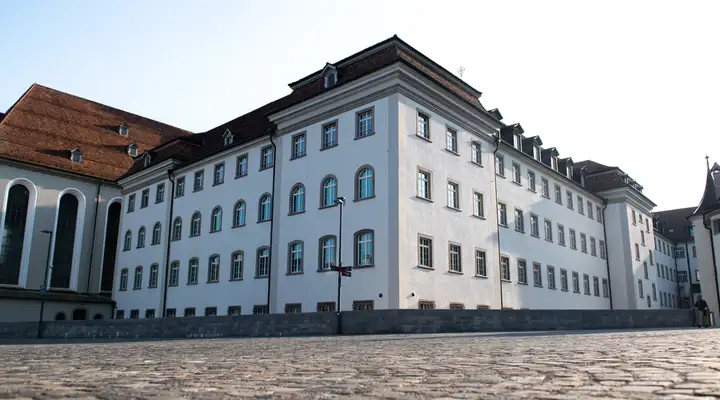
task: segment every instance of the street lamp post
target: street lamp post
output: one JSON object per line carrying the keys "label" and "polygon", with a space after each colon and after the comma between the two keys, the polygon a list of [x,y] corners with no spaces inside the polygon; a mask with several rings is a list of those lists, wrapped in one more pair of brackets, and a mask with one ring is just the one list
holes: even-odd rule
{"label": "street lamp post", "polygon": [[47,291],[47,283],[50,266],[50,260],[51,250],[53,235],[53,231],[47,230],[40,231],[45,234],[49,234],[49,240],[47,254],[47,260],[44,275],[44,279],[43,283],[40,288],[40,296],[41,300],[40,307],[40,313],[38,323],[38,338],[42,338],[42,329],[43,319],[45,300],[45,295]]}
{"label": "street lamp post", "polygon": [[338,262],[337,269],[338,273],[337,292],[337,334],[341,334],[341,291],[343,271],[342,262],[342,233],[343,213],[343,209],[345,201],[345,197],[338,197],[335,202],[335,203],[339,205],[339,221],[338,244]]}

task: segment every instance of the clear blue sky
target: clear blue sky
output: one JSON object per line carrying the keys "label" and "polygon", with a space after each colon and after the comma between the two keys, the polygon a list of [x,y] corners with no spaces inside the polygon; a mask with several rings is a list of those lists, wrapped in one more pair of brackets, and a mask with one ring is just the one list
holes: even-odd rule
{"label": "clear blue sky", "polygon": [[73,1],[25,0],[3,3],[0,18],[0,110],[4,111],[35,82],[199,133],[289,93],[288,83],[395,34],[451,71],[465,67],[464,79],[484,93],[481,101],[489,108],[499,107],[507,123],[520,122],[529,135],[540,134],[545,144],[578,161],[587,158],[622,168],[646,187],[645,193],[659,205],[657,210],[696,205],[702,194],[706,153],[720,161],[720,128],[715,124],[720,108],[720,56],[718,50],[720,2],[619,1],[585,2],[567,1],[360,1],[189,1],[181,0]]}

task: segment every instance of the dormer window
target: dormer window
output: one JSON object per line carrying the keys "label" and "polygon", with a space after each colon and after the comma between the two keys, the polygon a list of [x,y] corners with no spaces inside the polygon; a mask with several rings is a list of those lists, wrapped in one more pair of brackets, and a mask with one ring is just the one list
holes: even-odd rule
{"label": "dormer window", "polygon": [[522,138],[520,134],[514,134],[513,140],[514,142],[513,144],[516,149],[521,150],[522,150]]}
{"label": "dormer window", "polygon": [[228,146],[232,144],[234,139],[234,136],[229,129],[226,129],[223,136],[225,146]]}
{"label": "dormer window", "polygon": [[552,156],[551,159],[551,166],[553,170],[558,171],[558,161],[557,156]]}
{"label": "dormer window", "polygon": [[123,136],[127,136],[129,132],[129,129],[127,125],[123,124],[119,126],[118,130],[119,134]]}
{"label": "dormer window", "polygon": [[133,157],[136,157],[138,152],[138,147],[137,145],[133,143],[134,144],[130,144],[127,149],[128,154]]}
{"label": "dormer window", "polygon": [[329,88],[335,86],[337,83],[337,72],[334,70],[330,70],[325,76],[324,86],[325,88]]}
{"label": "dormer window", "polygon": [[84,160],[84,156],[82,152],[79,147],[72,150],[71,149],[71,153],[70,158],[72,162],[77,163],[82,163]]}
{"label": "dormer window", "polygon": [[143,162],[145,167],[147,167],[152,162],[150,153],[146,152],[145,151]]}
{"label": "dormer window", "polygon": [[534,145],[533,148],[533,156],[537,161],[541,161],[541,151],[540,146],[536,145]]}
{"label": "dormer window", "polygon": [[566,173],[568,178],[571,179],[573,178],[573,167],[569,165],[566,168]]}

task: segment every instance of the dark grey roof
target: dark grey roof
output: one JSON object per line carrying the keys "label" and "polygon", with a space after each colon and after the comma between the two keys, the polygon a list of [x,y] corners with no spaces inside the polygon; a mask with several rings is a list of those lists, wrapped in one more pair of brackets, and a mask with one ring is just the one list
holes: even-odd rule
{"label": "dark grey roof", "polygon": [[662,235],[674,243],[695,241],[690,234],[690,226],[692,225],[687,218],[693,214],[695,207],[688,207],[684,208],[655,212],[653,217],[656,230]]}
{"label": "dark grey roof", "polygon": [[[713,169],[709,169],[707,172],[705,189],[700,203],[693,213],[693,215],[703,214],[708,211],[715,208],[713,207],[718,203],[718,199],[716,187],[716,183],[714,178]],[[717,163],[713,167],[717,166]]]}

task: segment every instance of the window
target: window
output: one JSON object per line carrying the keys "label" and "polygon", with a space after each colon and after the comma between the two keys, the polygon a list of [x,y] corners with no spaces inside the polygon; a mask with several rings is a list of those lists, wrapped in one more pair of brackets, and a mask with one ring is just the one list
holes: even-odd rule
{"label": "window", "polygon": [[596,206],[596,218],[597,222],[602,223],[602,210],[600,206]]}
{"label": "window", "polygon": [[144,189],[141,193],[141,204],[140,209],[148,207],[149,201],[149,189]]}
{"label": "window", "polygon": [[431,176],[430,172],[422,170],[418,170],[417,181],[417,185],[418,197],[425,199],[431,199]]}
{"label": "window", "polygon": [[527,284],[527,268],[526,261],[524,260],[519,260],[521,259],[517,260],[518,278],[518,283],[523,284]]}
{"label": "window", "polygon": [[599,278],[597,277],[593,277],[593,282],[594,296],[599,297],[600,295]]}
{"label": "window", "polygon": [[84,157],[82,152],[81,152],[79,148],[76,148],[71,151],[71,161],[75,163],[81,163],[84,161]]}
{"label": "window", "polygon": [[355,311],[373,310],[374,308],[374,302],[371,300],[367,300],[363,301],[353,301],[352,309]]}
{"label": "window", "polygon": [[577,272],[573,272],[572,274],[573,286],[573,292],[576,293],[580,293],[580,286],[579,279],[579,275]]}
{"label": "window", "polygon": [[519,150],[522,150],[522,136],[519,134],[514,134],[513,137],[513,147]]}
{"label": "window", "polygon": [[241,306],[228,306],[228,308],[227,315],[232,316],[237,316],[241,315]]}
{"label": "window", "polygon": [[156,204],[158,204],[163,202],[165,197],[165,188],[164,183],[161,183],[156,186]]}
{"label": "window", "polygon": [[291,189],[290,204],[290,214],[296,214],[301,213],[305,211],[305,187],[301,184],[297,184]]}
{"label": "window", "polygon": [[270,261],[270,251],[268,247],[262,247],[257,250],[256,273],[256,277],[267,277],[269,273]]}
{"label": "window", "polygon": [[600,257],[601,259],[605,259],[607,257],[605,243],[603,240],[600,240],[599,243]]}
{"label": "window", "polygon": [[449,309],[452,310],[464,310],[465,308],[464,304],[462,303],[449,303]]}
{"label": "window", "polygon": [[266,305],[256,305],[254,306],[253,307],[253,315],[266,314],[268,314],[268,306]]}
{"label": "window", "polygon": [[139,319],[139,310],[137,309],[132,309],[134,310],[130,310],[130,319]]}
{"label": "window", "polygon": [[638,288],[639,298],[644,298],[643,289],[643,283],[642,279],[638,279]]}
{"label": "window", "polygon": [[157,288],[158,282],[159,267],[158,264],[152,264],[150,268],[150,272],[149,279],[148,288]]}
{"label": "window", "polygon": [[583,199],[581,196],[577,196],[578,208],[578,210],[579,214],[584,215],[584,206]]}
{"label": "window", "polygon": [[566,196],[567,208],[571,210],[575,209],[574,208],[573,194],[571,191],[567,190],[566,192]]}
{"label": "window", "polygon": [[555,276],[555,268],[552,266],[547,266],[547,272],[548,288],[554,290],[556,289]]}
{"label": "window", "polygon": [[217,307],[205,307],[204,314],[206,316],[217,316]]}
{"label": "window", "polygon": [[224,145],[227,146],[231,145],[233,142],[234,136],[229,129],[226,129],[223,136],[224,141]]}
{"label": "window", "polygon": [[502,203],[498,203],[498,213],[499,225],[507,227],[507,214],[506,205]]}
{"label": "window", "polygon": [[505,256],[501,256],[500,258],[501,278],[502,280],[509,281],[511,280],[510,265],[509,258]]}
{"label": "window", "polygon": [[644,278],[647,279],[648,279],[648,267],[647,262],[644,262],[643,264],[644,274]]}
{"label": "window", "polygon": [[135,207],[135,194],[131,194],[130,196],[129,194],[128,200],[127,213],[130,213],[134,211]]}
{"label": "window", "polygon": [[685,248],[681,247],[677,247],[675,250],[675,258],[685,258]]}
{"label": "window", "polygon": [[195,311],[196,311],[194,307],[189,307],[184,309],[184,317],[194,317],[195,315]]}
{"label": "window", "polygon": [[715,235],[720,234],[720,219],[717,219],[712,221],[713,233]]}
{"label": "window", "polygon": [[201,171],[196,171],[194,175],[194,182],[193,191],[195,192],[200,191],[203,189],[204,183],[204,170],[199,170]]}
{"label": "window", "polygon": [[184,196],[185,182],[185,177],[179,177],[176,182],[175,185],[175,197],[178,198]]}
{"label": "window", "polygon": [[213,209],[211,216],[211,232],[217,232],[221,230],[222,228],[222,209],[218,206]]}
{"label": "window", "polygon": [[663,265],[658,264],[659,271],[658,276],[665,278],[665,270]]}
{"label": "window", "polygon": [[121,271],[120,276],[119,287],[119,291],[125,291],[127,290],[128,280],[128,275],[129,273],[127,268],[123,268]]}
{"label": "window", "polygon": [[286,304],[285,306],[285,310],[284,310],[286,314],[295,313],[301,313],[302,311],[302,304],[300,303],[294,303],[292,304]]}
{"label": "window", "polygon": [[364,111],[358,113],[356,119],[356,128],[357,126],[356,137],[357,139],[369,136],[374,133],[374,119],[373,110],[372,109]]}
{"label": "window", "polygon": [[225,169],[224,163],[220,164],[214,165],[213,185],[219,185],[223,183],[224,183]]}
{"label": "window", "polygon": [[336,85],[337,83],[337,72],[333,70],[325,75],[324,80],[324,87],[326,88],[330,88]]}
{"label": "window", "polygon": [[124,239],[123,251],[127,251],[131,250],[132,238],[132,232],[129,230],[127,230]]}
{"label": "window", "polygon": [[570,248],[574,250],[577,249],[576,240],[576,234],[574,229],[570,229],[569,231],[570,247]]}
{"label": "window", "polygon": [[457,132],[447,127],[446,132],[446,150],[451,151],[449,152],[457,153],[458,151],[458,141]]}
{"label": "window", "polygon": [[335,302],[318,302],[316,308],[317,306],[316,311],[319,312],[334,312],[335,310]]}
{"label": "window", "polygon": [[505,176],[504,163],[504,158],[501,154],[496,154],[496,174],[504,177]]}
{"label": "window", "polygon": [[233,216],[233,226],[236,227],[244,226],[246,223],[246,204],[244,200],[240,200],[234,205]]}
{"label": "window", "polygon": [[633,225],[636,225],[636,214],[635,210],[631,210],[632,217],[632,221]]}
{"label": "window", "polygon": [[594,219],[593,212],[593,207],[592,202],[588,200],[587,203],[587,214],[589,219]]}
{"label": "window", "polygon": [[647,244],[645,242],[645,236],[643,231],[640,231],[641,240],[641,244],[643,245]]}
{"label": "window", "polygon": [[604,278],[603,280],[602,278],[603,296],[603,297],[608,298],[610,297],[609,292],[609,287],[608,280]]}
{"label": "window", "polygon": [[127,136],[129,132],[129,129],[127,125],[123,124],[119,126],[118,130],[119,134],[123,136]]}
{"label": "window", "polygon": [[562,246],[565,246],[565,233],[564,226],[558,224],[557,228],[558,240],[558,244]]}
{"label": "window", "polygon": [[156,318],[155,317],[155,310],[153,309],[147,309],[145,314],[145,318],[148,319]]}
{"label": "window", "polygon": [[460,209],[459,200],[459,185],[454,182],[447,182],[447,206],[454,209]]}
{"label": "window", "polygon": [[686,283],[688,280],[688,275],[686,271],[677,271],[677,282],[684,283]]}
{"label": "window", "polygon": [[585,233],[581,233],[580,236],[581,252],[586,253],[587,253],[587,240],[586,235]]}
{"label": "window", "polygon": [[360,200],[374,197],[374,170],[370,167],[361,167],[356,174],[356,178],[355,199]]}
{"label": "window", "polygon": [[545,240],[551,242],[553,241],[553,235],[552,222],[549,220],[545,219],[544,221],[545,235]]}
{"label": "window", "polygon": [[562,190],[560,185],[555,184],[554,186],[555,192],[555,202],[558,204],[562,205]]}
{"label": "window", "polygon": [[528,183],[528,189],[534,192],[536,191],[536,187],[535,174],[534,172],[529,170],[527,175]]}
{"label": "window", "polygon": [[236,172],[235,177],[238,178],[246,176],[248,173],[248,154],[243,154],[245,155],[241,155],[236,158]]}
{"label": "window", "polygon": [[170,270],[170,274],[168,282],[168,286],[178,286],[179,284],[179,267],[180,269],[179,261],[174,261],[171,263]]}
{"label": "window", "polygon": [[145,246],[146,230],[144,226],[143,226],[138,230],[137,248],[142,248]]}
{"label": "window", "polygon": [[288,253],[289,254],[288,261],[288,274],[299,274],[303,273],[303,259],[304,261],[303,253],[304,249],[303,242],[297,241],[299,242],[292,242],[289,244]]}
{"label": "window", "polygon": [[531,213],[530,218],[530,225],[531,235],[535,237],[539,237],[539,225],[538,216]]}
{"label": "window", "polygon": [[321,207],[330,207],[335,205],[337,198],[337,179],[333,176],[327,176],[322,182],[322,188]]}
{"label": "window", "polygon": [[181,239],[182,231],[182,220],[180,217],[176,217],[174,220],[173,227],[172,238],[173,242]]}
{"label": "window", "polygon": [[476,276],[480,276],[484,277],[487,276],[486,253],[482,250],[475,250],[475,272]]}
{"label": "window", "polygon": [[693,258],[697,258],[697,249],[695,245],[694,246],[693,244],[692,249]]}
{"label": "window", "polygon": [[325,124],[322,128],[322,149],[328,149],[334,147],[338,145],[338,127],[337,122],[330,122],[332,123]]}
{"label": "window", "polygon": [[427,237],[419,236],[418,253],[418,265],[422,267],[431,268],[433,267],[433,258],[432,239]]}
{"label": "window", "polygon": [[523,232],[524,234],[524,215],[522,210],[516,208],[515,211],[515,230],[519,232]]}
{"label": "window", "polygon": [[473,141],[471,145],[471,161],[476,164],[478,165],[482,165],[482,146],[480,142],[474,141]]}
{"label": "window", "polygon": [[640,253],[639,246],[636,242],[634,245],[635,251],[635,258],[636,260],[640,260]]}
{"label": "window", "polygon": [[473,214],[474,216],[484,218],[484,199],[483,194],[478,192],[474,192],[473,195],[473,203],[474,205],[473,210]]}
{"label": "window", "polygon": [[133,290],[138,290],[142,288],[143,268],[144,267],[139,266],[135,268],[134,279]]}
{"label": "window", "polygon": [[434,301],[420,300],[418,303],[418,309],[424,310],[423,309],[427,310],[431,310],[436,308],[435,302]]}
{"label": "window", "polygon": [[355,234],[355,267],[361,267],[372,266],[374,262],[374,232],[370,230],[366,230],[364,231],[360,231]]}
{"label": "window", "polygon": [[453,272],[462,272],[461,257],[461,246],[457,244],[449,244],[449,270]]}
{"label": "window", "polygon": [[545,178],[541,178],[542,193],[543,197],[548,198],[549,200],[550,196],[549,187],[549,183],[547,179]]}
{"label": "window", "polygon": [[560,270],[561,290],[564,291],[568,291],[568,279],[567,270],[563,269]]}
{"label": "window", "polygon": [[430,140],[430,129],[429,116],[422,113],[418,112],[417,123],[417,135],[423,139]]}
{"label": "window", "polygon": [[302,133],[296,135],[292,137],[292,148],[291,159],[299,158],[306,155],[306,133]]}
{"label": "window", "polygon": [[244,260],[244,253],[241,251],[237,251],[232,254],[231,259],[232,264],[230,280],[243,280]]}
{"label": "window", "polygon": [[159,221],[154,224],[153,231],[151,240],[151,244],[154,245],[160,244],[161,240],[161,225]]}
{"label": "window", "polygon": [[200,235],[201,231],[201,216],[200,212],[196,212],[192,215],[191,222],[191,228],[190,235],[191,237],[198,236]]}
{"label": "window", "polygon": [[270,194],[264,194],[260,199],[259,203],[259,207],[258,222],[269,221],[272,217],[272,200]]}
{"label": "window", "polygon": [[519,164],[514,162],[512,164],[512,174],[513,182],[517,184],[521,184],[521,168]]}
{"label": "window", "polygon": [[597,256],[596,241],[597,240],[593,237],[590,238],[590,243],[591,255],[593,256]]}
{"label": "window", "polygon": [[189,261],[188,273],[187,284],[189,285],[198,283],[199,264],[199,260],[196,258],[191,258]]}
{"label": "window", "polygon": [[168,308],[167,310],[166,308],[165,316],[169,318],[175,318],[176,316],[176,309],[174,308]]}
{"label": "window", "polygon": [[207,283],[214,283],[219,281],[220,267],[220,255],[213,255],[209,259],[208,266],[208,270]]}
{"label": "window", "polygon": [[274,166],[274,152],[272,146],[266,146],[261,149],[261,161],[260,170],[268,169]]}
{"label": "window", "polygon": [[541,264],[537,263],[533,263],[533,281],[535,286],[540,287],[542,286],[542,269]]}
{"label": "window", "polygon": [[325,270],[330,270],[336,263],[335,251],[336,251],[336,236],[326,236],[321,238],[319,242],[321,255],[319,269],[324,271]]}

